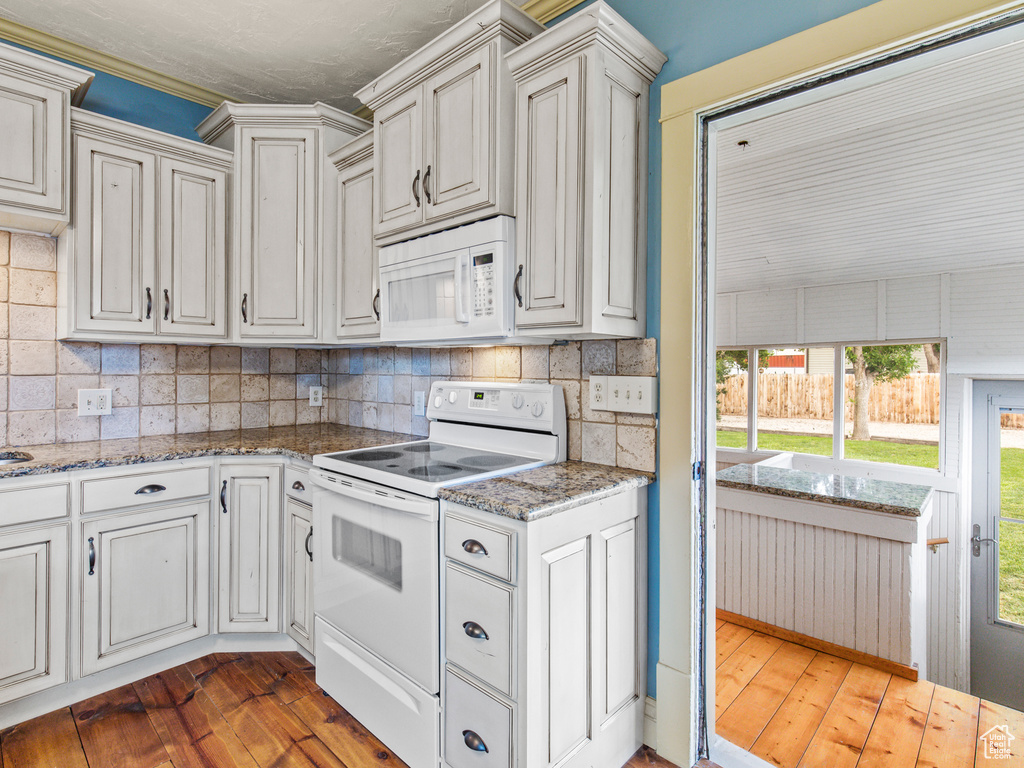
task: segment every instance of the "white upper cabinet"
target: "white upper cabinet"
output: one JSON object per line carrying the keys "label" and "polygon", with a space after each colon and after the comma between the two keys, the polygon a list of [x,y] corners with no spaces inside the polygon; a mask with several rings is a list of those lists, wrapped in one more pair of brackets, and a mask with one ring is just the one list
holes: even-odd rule
{"label": "white upper cabinet", "polygon": [[244,105],[224,103],[196,129],[205,142],[234,151],[234,187],[231,316],[236,338],[245,341],[323,341],[327,336],[324,318],[333,316],[334,300],[322,287],[333,284],[336,271],[334,261],[324,256],[335,252],[335,172],[326,155],[367,130],[368,122],[320,103],[310,106],[268,105]]}
{"label": "white upper cabinet", "polygon": [[503,55],[542,30],[543,26],[519,9],[501,0],[493,0],[359,91],[356,95],[374,111],[375,233],[379,244],[394,242],[493,215],[514,213],[514,86]]}
{"label": "white upper cabinet", "polygon": [[56,234],[63,230],[70,218],[70,107],[80,103],[93,77],[89,72],[0,43],[0,226]]}
{"label": "white upper cabinet", "polygon": [[378,268],[378,255],[373,235],[373,205],[374,183],[373,154],[373,133],[367,133],[329,156],[337,170],[337,261],[338,265],[337,296],[337,333],[339,338],[369,339],[378,337],[380,329],[380,294]]}
{"label": "white upper cabinet", "polygon": [[517,307],[515,328],[518,334],[564,338],[637,337],[645,335],[649,87],[667,58],[601,0],[508,54],[506,60],[516,80]]}
{"label": "white upper cabinet", "polygon": [[117,340],[157,335],[166,340],[225,339],[227,335],[226,296],[226,186],[231,154],[80,110],[73,110],[74,199],[73,226],[61,235],[59,268],[69,295],[59,317],[62,338]]}

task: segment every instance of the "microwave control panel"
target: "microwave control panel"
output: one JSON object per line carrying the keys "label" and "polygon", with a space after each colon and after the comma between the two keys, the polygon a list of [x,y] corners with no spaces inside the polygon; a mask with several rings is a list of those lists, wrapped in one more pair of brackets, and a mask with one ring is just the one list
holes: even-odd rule
{"label": "microwave control panel", "polygon": [[494,253],[486,253],[473,256],[472,272],[474,289],[473,300],[473,312],[475,317],[487,317],[495,315],[495,274]]}

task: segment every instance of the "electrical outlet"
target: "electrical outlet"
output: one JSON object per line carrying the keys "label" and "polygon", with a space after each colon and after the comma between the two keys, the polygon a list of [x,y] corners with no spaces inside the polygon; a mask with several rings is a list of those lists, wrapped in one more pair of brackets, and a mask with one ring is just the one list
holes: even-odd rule
{"label": "electrical outlet", "polygon": [[625,376],[591,376],[590,381],[590,408],[596,410],[643,414],[653,414],[657,412],[657,379],[653,377]]}
{"label": "electrical outlet", "polygon": [[311,386],[309,389],[309,406],[322,407],[323,405],[323,386]]}
{"label": "electrical outlet", "polygon": [[426,391],[414,391],[414,405],[413,416],[426,416]]}
{"label": "electrical outlet", "polygon": [[111,389],[80,389],[78,392],[78,416],[95,416],[110,415],[112,406],[112,394]]}

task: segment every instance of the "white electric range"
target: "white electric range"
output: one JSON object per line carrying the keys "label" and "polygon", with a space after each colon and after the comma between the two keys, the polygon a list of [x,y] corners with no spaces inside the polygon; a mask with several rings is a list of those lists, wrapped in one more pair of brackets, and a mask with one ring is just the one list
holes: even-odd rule
{"label": "white electric range", "polygon": [[438,381],[432,385],[427,405],[429,431],[427,440],[315,456],[311,479],[319,486],[313,497],[315,541],[314,607],[317,683],[412,768],[436,768],[439,751],[440,630],[439,579],[440,568],[438,491],[444,487],[488,478],[565,460],[567,433],[564,396],[561,387],[550,384],[459,382]]}

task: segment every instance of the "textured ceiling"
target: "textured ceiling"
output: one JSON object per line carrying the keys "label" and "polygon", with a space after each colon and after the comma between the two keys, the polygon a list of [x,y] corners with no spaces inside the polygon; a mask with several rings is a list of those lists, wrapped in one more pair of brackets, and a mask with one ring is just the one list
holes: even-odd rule
{"label": "textured ceiling", "polygon": [[[310,103],[318,100],[352,112],[361,105],[352,93],[485,3],[481,0],[212,0],[0,0],[0,16],[246,102]],[[525,0],[511,0],[521,6]]]}

